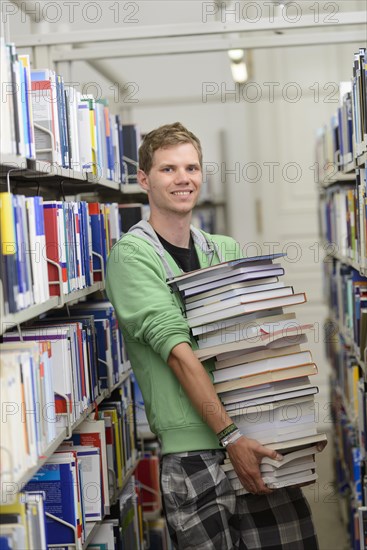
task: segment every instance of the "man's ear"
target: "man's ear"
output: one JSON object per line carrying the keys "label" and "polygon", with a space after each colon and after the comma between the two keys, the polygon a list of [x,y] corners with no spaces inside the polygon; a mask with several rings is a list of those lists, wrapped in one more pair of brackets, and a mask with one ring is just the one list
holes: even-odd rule
{"label": "man's ear", "polygon": [[138,169],[137,173],[137,177],[139,185],[146,191],[149,191],[149,187],[148,178],[146,174],[143,170],[139,169]]}

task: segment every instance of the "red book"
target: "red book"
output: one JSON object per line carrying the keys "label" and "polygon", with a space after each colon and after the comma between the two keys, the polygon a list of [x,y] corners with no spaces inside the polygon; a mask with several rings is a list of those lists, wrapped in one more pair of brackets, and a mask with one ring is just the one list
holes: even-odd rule
{"label": "red book", "polygon": [[158,456],[147,456],[141,459],[140,460],[135,472],[135,476],[142,484],[150,489],[148,492],[143,486],[142,493],[143,507],[144,511],[154,511],[159,510],[161,506],[159,482],[159,461]]}
{"label": "red book", "polygon": [[[60,210],[62,216],[62,205],[61,201],[47,201],[43,202],[44,214],[45,231],[46,245],[45,256],[49,259],[61,266],[63,271],[62,276],[63,282],[67,282],[66,264],[64,267],[60,264],[61,252],[61,243],[59,243],[59,235],[58,218]],[[60,296],[60,286],[58,282],[59,278],[58,270],[56,266],[48,262],[48,268],[49,290],[50,296]]]}

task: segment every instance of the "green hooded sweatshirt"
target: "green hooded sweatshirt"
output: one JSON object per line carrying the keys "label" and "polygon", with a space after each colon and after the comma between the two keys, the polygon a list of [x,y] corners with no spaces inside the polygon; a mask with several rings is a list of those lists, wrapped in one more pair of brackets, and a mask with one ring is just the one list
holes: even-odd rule
{"label": "green hooded sweatshirt", "polygon": [[[163,454],[188,451],[215,449],[220,448],[216,435],[202,419],[193,406],[167,363],[171,350],[177,345],[184,342],[191,344],[194,351],[198,347],[195,339],[192,335],[183,313],[183,306],[179,294],[171,292],[166,280],[183,273],[170,254],[165,251],[156,234],[148,222],[143,221],[136,225],[113,246],[107,264],[106,292],[115,309],[130,362],[143,396],[147,416],[151,429],[160,439]],[[238,243],[227,236],[211,235],[190,227],[201,267],[207,267],[222,261],[228,261],[240,257]],[[207,371],[211,375],[214,365],[213,360],[203,363]]]}

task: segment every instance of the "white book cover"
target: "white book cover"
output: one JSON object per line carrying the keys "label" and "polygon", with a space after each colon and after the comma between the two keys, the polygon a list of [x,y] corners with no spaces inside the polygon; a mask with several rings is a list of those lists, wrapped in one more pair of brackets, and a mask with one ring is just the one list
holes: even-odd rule
{"label": "white book cover", "polygon": [[[59,401],[61,409],[66,410],[65,398],[58,396],[65,396],[70,405],[70,421],[73,422],[74,411],[75,407],[73,406],[75,402],[72,375],[71,353],[69,336],[70,332],[68,328],[60,326],[56,329],[43,326],[42,328],[30,329],[22,329],[22,336],[24,341],[35,341],[50,340],[52,353],[52,369],[54,385],[54,391],[57,395],[56,400]],[[19,342],[20,338],[18,334],[12,333],[5,333],[3,336],[5,342]],[[57,427],[66,427],[67,423],[66,415],[57,414]]]}
{"label": "white book cover", "polygon": [[228,358],[220,360],[215,361],[215,366],[216,370],[235,366],[247,362],[251,361],[255,361],[272,357],[276,357],[285,354],[291,353],[295,353],[301,351],[301,347],[297,344],[298,345],[291,345],[278,349],[268,349],[251,352],[248,352],[248,350],[241,351],[236,351],[230,354]]}
{"label": "white book cover", "polygon": [[6,405],[2,415],[1,446],[0,476],[1,482],[14,482],[18,481],[27,468],[28,454],[28,438],[25,423],[22,424],[20,415],[22,400],[22,391],[19,351],[4,350],[3,345],[1,349],[0,392],[2,403]]}
{"label": "white book cover", "polygon": [[244,376],[254,374],[265,371],[278,369],[301,365],[313,362],[312,359],[312,355],[310,351],[303,351],[295,353],[288,354],[256,361],[249,362],[229,368],[213,371],[213,378],[215,383],[231,380]]}
{"label": "white book cover", "polygon": [[99,544],[103,544],[104,550],[115,550],[115,542],[113,524],[105,521],[101,524],[89,544],[95,547]]}
{"label": "white book cover", "polygon": [[264,291],[260,291],[256,292],[238,295],[231,298],[225,299],[203,306],[186,311],[186,315],[187,319],[193,319],[199,316],[208,314],[219,311],[222,312],[228,308],[243,304],[247,304],[264,300],[286,296],[290,296],[294,294],[292,286],[282,288]]}
{"label": "white book cover", "polygon": [[250,304],[242,303],[243,304],[233,306],[223,310],[197,316],[187,320],[190,327],[197,327],[203,324],[219,321],[226,318],[238,316],[247,313],[252,313],[258,311],[282,307],[288,307],[304,303],[307,301],[305,293],[299,293],[290,295],[277,298],[265,299],[249,303]]}
{"label": "white book cover", "polygon": [[264,321],[260,319],[256,322],[239,324],[229,328],[229,329],[213,332],[198,339],[198,345],[200,349],[204,349],[233,342],[250,339],[256,344],[257,337],[266,334],[270,334],[274,332],[284,331],[284,334],[290,326],[299,326],[299,322],[294,320],[277,320],[276,317],[274,321]]}
{"label": "white book cover", "polygon": [[[110,506],[108,478],[107,453],[106,450],[105,425],[104,420],[94,420],[91,416],[73,431],[76,434],[86,434],[79,439],[86,441],[88,446],[91,445],[98,447],[100,450],[100,466],[102,474],[103,486],[104,506]],[[82,440],[80,444],[84,444]]]}
{"label": "white book cover", "polygon": [[227,392],[226,394],[221,397],[221,400],[224,405],[228,405],[237,403],[249,398],[249,399],[253,398],[266,396],[274,394],[281,394],[290,390],[308,388],[311,384],[308,377],[286,380],[282,380],[278,382],[262,384],[254,387],[244,388]]}
{"label": "white book cover", "polygon": [[277,277],[270,277],[259,281],[254,280],[230,284],[226,285],[222,287],[214,288],[206,292],[202,292],[194,295],[190,297],[185,298],[185,302],[186,306],[197,303],[202,301],[206,303],[208,299],[208,303],[212,300],[216,300],[218,294],[222,294],[235,292],[240,291],[245,291],[251,292],[258,288],[264,290],[264,286],[275,285],[285,286],[284,283],[280,283]]}
{"label": "white book cover", "polygon": [[[290,474],[286,479],[279,481],[267,476],[263,476],[263,481],[269,488],[273,489],[277,489],[295,485],[298,485],[312,482],[317,480],[318,476],[313,469],[309,469],[299,474]],[[238,478],[235,480],[231,480],[232,487],[236,492],[236,494],[249,494],[243,487],[241,483]]]}
{"label": "white book cover", "polygon": [[288,313],[284,314],[282,308],[279,308],[268,311],[261,311],[220,320],[214,323],[210,323],[204,324],[199,327],[193,327],[192,330],[193,335],[205,339],[205,335],[212,333],[218,333],[221,331],[229,330],[229,332],[234,331],[242,326],[245,327],[252,324],[258,324],[258,321],[264,322],[268,321],[273,322],[283,319],[295,319],[295,313]]}
{"label": "white book cover", "polygon": [[284,256],[286,255],[282,253],[277,254],[240,258],[219,263],[205,268],[201,268],[190,272],[179,275],[168,283],[183,290],[185,284],[195,284],[195,282],[202,280],[208,282],[211,280],[222,278],[225,274],[232,272],[243,267],[248,268],[254,267],[256,271],[256,266],[258,267],[269,266],[271,269],[273,260]]}
{"label": "white book cover", "polygon": [[217,289],[226,285],[246,281],[256,280],[259,285],[263,279],[264,282],[269,278],[278,277],[284,275],[284,269],[280,267],[279,268],[275,268],[266,270],[260,269],[256,271],[244,271],[230,276],[226,276],[219,280],[215,280],[212,282],[204,283],[182,291],[185,298],[199,293],[208,291],[215,288]]}
{"label": "white book cover", "polygon": [[78,461],[81,465],[82,479],[81,487],[83,498],[85,519],[87,522],[103,520],[102,499],[102,481],[100,465],[100,452],[99,448],[93,446],[75,445],[71,441],[63,444],[59,448],[60,451],[67,451],[68,449],[77,452]]}
{"label": "white book cover", "polygon": [[3,91],[3,99],[0,103],[0,135],[2,136],[1,143],[1,154],[16,154],[15,131],[14,108],[13,104],[14,98],[11,87],[11,65],[9,49],[6,47],[4,37],[0,35],[0,82],[6,84]]}
{"label": "white book cover", "polygon": [[283,282],[275,282],[271,283],[258,285],[243,286],[239,283],[236,285],[227,285],[234,288],[217,293],[207,297],[198,299],[190,302],[186,300],[185,305],[186,313],[195,309],[214,304],[224,304],[231,298],[246,296],[262,292],[283,288],[286,284]]}
{"label": "white book cover", "polygon": [[[20,155],[25,157],[27,153],[25,141],[24,128],[24,117],[22,101],[21,87],[22,85],[21,80],[20,71],[23,66],[19,60],[14,60],[13,63],[15,72],[16,86],[16,91],[14,101],[16,101],[18,106],[18,111],[19,123],[18,123],[20,139]],[[12,48],[15,56],[15,47],[13,44]]]}
{"label": "white book cover", "polygon": [[240,402],[225,405],[226,410],[231,415],[233,411],[244,409],[251,407],[256,407],[262,405],[273,403],[283,400],[293,400],[293,399],[305,396],[314,395],[319,392],[317,386],[313,386],[309,385],[304,387],[300,389],[293,389],[288,391],[288,392],[268,394],[268,395],[240,401]]}
{"label": "white book cover", "polygon": [[78,94],[80,97],[80,92],[77,92],[77,90],[70,86],[64,86],[69,107],[69,116],[70,126],[69,130],[70,134],[71,150],[71,156],[70,161],[71,165],[71,169],[77,171],[82,171],[82,167],[80,165],[79,144],[78,121]]}
{"label": "white book cover", "polygon": [[78,104],[78,134],[80,138],[78,142],[79,148],[79,157],[82,170],[86,172],[92,172],[93,168],[92,141],[91,136],[89,107],[87,102],[83,102],[80,97]]}
{"label": "white book cover", "polygon": [[[205,268],[196,274],[196,272],[191,272],[188,274],[169,282],[173,287],[177,286],[180,291],[185,291],[213,283],[220,283],[224,280],[227,280],[227,284],[234,282],[233,277],[241,275],[249,275],[253,273],[262,273],[258,278],[276,276],[275,271],[281,268],[281,264],[276,264],[260,261],[256,261],[254,262],[250,262],[245,265],[239,263],[235,266],[224,266],[221,264],[217,264],[211,268]],[[212,269],[218,267],[218,269]]]}
{"label": "white book cover", "polygon": [[268,346],[268,348],[289,346],[291,344],[301,344],[305,341],[301,336],[305,336],[313,330],[313,325],[301,325],[294,327],[289,327],[286,331],[280,330],[279,333],[274,332],[270,334],[259,335],[255,343],[248,340],[215,346],[201,350],[195,350],[194,352],[198,359],[202,361],[212,357],[217,357],[217,360],[225,359],[229,356],[225,355],[231,352],[243,350],[250,350],[255,352],[257,347]]}
{"label": "white book cover", "polygon": [[105,123],[104,106],[102,103],[96,102],[96,119],[97,131],[98,153],[98,162],[99,166],[98,173],[101,176],[106,179],[108,178],[108,172],[107,168],[108,164],[107,154],[106,133]]}

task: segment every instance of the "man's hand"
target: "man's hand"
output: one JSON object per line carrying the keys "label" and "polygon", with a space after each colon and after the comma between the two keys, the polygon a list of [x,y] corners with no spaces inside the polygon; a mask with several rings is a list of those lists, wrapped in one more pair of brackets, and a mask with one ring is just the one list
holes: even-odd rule
{"label": "man's hand", "polygon": [[246,490],[253,494],[268,494],[273,493],[271,489],[267,488],[262,479],[259,466],[262,458],[266,457],[281,460],[283,455],[279,455],[275,450],[272,450],[262,445],[256,440],[247,438],[243,436],[233,443],[228,445],[226,449],[239,479]]}

